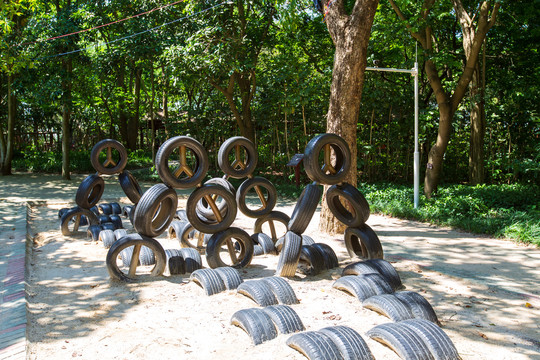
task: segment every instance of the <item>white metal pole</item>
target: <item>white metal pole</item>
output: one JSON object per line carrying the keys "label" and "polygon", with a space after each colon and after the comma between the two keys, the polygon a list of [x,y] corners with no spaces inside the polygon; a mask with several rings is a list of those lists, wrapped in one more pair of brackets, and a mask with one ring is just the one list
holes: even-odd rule
{"label": "white metal pole", "polygon": [[415,62],[414,69],[414,83],[415,101],[414,99],[415,107],[414,130],[415,133],[414,138],[414,170],[414,209],[418,208],[419,204],[419,187],[420,165],[419,142],[419,130],[418,117],[419,113],[418,96],[418,64],[419,63]]}

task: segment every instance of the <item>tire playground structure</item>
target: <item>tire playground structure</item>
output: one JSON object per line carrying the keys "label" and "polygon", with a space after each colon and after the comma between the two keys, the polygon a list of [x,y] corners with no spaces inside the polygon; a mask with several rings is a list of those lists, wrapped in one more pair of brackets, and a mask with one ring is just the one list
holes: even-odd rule
{"label": "tire playground structure", "polygon": [[[344,236],[345,247],[350,257],[363,259],[346,267],[332,287],[358,298],[360,306],[390,318],[391,323],[376,326],[366,333],[368,337],[389,347],[404,359],[460,359],[457,349],[441,328],[435,310],[423,296],[413,291],[404,291],[399,275],[390,263],[385,261],[381,243],[374,230],[366,224],[370,214],[369,205],[358,189],[344,181],[351,167],[349,148],[345,141],[335,134],[322,134],[309,141],[304,154],[304,166],[312,183],[305,187],[290,216],[274,209],[277,202],[277,192],[273,184],[263,177],[252,176],[257,164],[257,153],[254,145],[246,138],[234,137],[225,141],[219,149],[218,163],[225,176],[204,181],[208,170],[208,156],[203,146],[193,138],[182,136],[170,138],[158,149],[155,166],[162,182],[143,192],[132,173],[124,169],[127,162],[127,151],[118,141],[110,139],[99,141],[92,150],[91,161],[97,173],[90,175],[81,182],[75,197],[76,207],[60,209],[59,213],[61,233],[65,236],[76,235],[81,227],[88,226],[87,233],[94,241],[100,241],[108,250],[105,262],[111,279],[127,282],[160,276],[167,270],[171,276],[191,273],[189,280],[201,287],[207,296],[229,291],[251,298],[259,307],[240,310],[233,314],[230,323],[243,329],[255,345],[274,339],[280,334],[294,334],[285,343],[310,359],[374,359],[361,334],[346,326],[327,327],[317,331],[307,331],[294,307],[299,301],[287,278],[294,278],[297,272],[312,276],[340,266],[339,261],[332,248],[303,234],[312,219],[322,195],[322,185],[330,186],[325,194],[329,209],[337,219],[347,226]],[[244,281],[238,270],[249,266],[253,256],[278,255],[275,277]],[[127,197],[133,204],[121,208],[118,203],[99,203],[105,189],[104,176],[118,175],[119,182]],[[254,232],[251,236],[243,229],[232,226],[238,210],[254,220]],[[165,233],[179,241],[180,249],[165,249],[156,238]],[[178,209],[177,189],[194,188],[184,209]],[[245,179],[235,191],[228,178]],[[128,218],[133,227],[133,231],[124,228],[121,216]],[[203,268],[201,255],[205,256],[208,268]],[[247,197],[257,199],[254,208]]]}

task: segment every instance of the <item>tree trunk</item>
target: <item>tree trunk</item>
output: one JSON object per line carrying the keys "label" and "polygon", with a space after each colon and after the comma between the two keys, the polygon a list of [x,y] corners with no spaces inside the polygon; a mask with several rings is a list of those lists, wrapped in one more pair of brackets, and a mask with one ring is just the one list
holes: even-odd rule
{"label": "tree trunk", "polygon": [[471,83],[471,87],[470,94],[472,107],[470,116],[471,128],[470,148],[469,157],[469,181],[471,185],[483,184],[485,180],[484,161],[484,140],[486,128],[485,105],[484,97],[485,91],[485,42],[484,47],[482,71],[478,65]]}
{"label": "tree trunk", "polygon": [[1,175],[12,175],[13,140],[14,142],[14,129],[16,118],[16,114],[17,100],[16,96],[13,91],[13,83],[15,76],[13,75],[8,75],[8,96],[7,100],[8,110],[8,114],[7,131],[5,143],[5,151],[4,156],[0,165],[0,171]]}
{"label": "tree trunk", "polygon": [[169,82],[169,78],[166,73],[165,66],[162,66],[163,80],[162,106],[163,110],[163,121],[165,129],[165,134],[166,138],[169,138],[168,121],[168,94]]}
{"label": "tree trunk", "polygon": [[62,64],[65,75],[62,85],[63,90],[62,119],[62,178],[66,180],[71,180],[70,173],[70,159],[71,137],[70,117],[71,113],[71,91],[72,59],[67,59],[62,61]]}
{"label": "tree trunk", "polygon": [[119,100],[118,98],[119,127],[121,139],[127,143],[128,139],[128,117],[126,111],[125,97],[127,96],[127,91],[125,83],[125,65],[122,59],[119,63],[119,66],[117,76],[117,81],[116,86],[123,90],[122,91]]}
{"label": "tree trunk", "polygon": [[136,150],[137,144],[137,138],[139,126],[140,110],[139,112],[140,98],[141,87],[142,69],[138,67],[135,72],[134,93],[134,109],[133,114],[129,117],[127,125],[127,148],[131,150]]}
{"label": "tree trunk", "polygon": [[151,91],[150,110],[151,132],[151,139],[152,155],[152,159],[154,163],[155,161],[156,149],[156,141],[155,137],[156,137],[155,131],[154,112],[153,108],[155,97],[154,71],[153,67],[153,63],[151,63],[150,76],[151,80]]}
{"label": "tree trunk", "polygon": [[[357,127],[366,63],[367,48],[374,16],[378,5],[378,0],[357,0],[350,15],[346,14],[343,0],[336,0],[329,9],[326,17],[327,27],[336,48],[334,62],[329,107],[327,118],[327,132],[339,135],[348,143],[351,151],[351,171],[344,181],[356,186],[357,181]],[[342,233],[346,227],[333,216],[326,203],[326,192],[329,187],[325,185],[321,211],[319,229],[328,233]]]}

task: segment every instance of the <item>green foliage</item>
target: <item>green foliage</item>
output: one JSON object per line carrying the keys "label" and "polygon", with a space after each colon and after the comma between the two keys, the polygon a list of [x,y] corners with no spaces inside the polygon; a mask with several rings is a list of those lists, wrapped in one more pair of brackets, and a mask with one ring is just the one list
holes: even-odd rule
{"label": "green foliage", "polygon": [[397,185],[386,183],[378,184],[364,184],[359,187],[368,200],[372,211],[392,216],[450,226],[475,233],[488,234],[499,237],[506,237],[520,242],[531,243],[540,246],[540,187],[533,185],[481,185],[473,187],[464,185],[446,185],[438,191],[437,195],[429,200],[421,196],[418,210],[413,207],[413,189],[409,186]]}

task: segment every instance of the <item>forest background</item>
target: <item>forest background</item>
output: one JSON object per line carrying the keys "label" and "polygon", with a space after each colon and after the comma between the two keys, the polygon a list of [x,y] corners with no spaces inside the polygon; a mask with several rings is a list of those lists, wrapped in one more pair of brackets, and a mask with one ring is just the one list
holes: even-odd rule
{"label": "forest background", "polygon": [[[271,178],[285,195],[297,196],[299,191],[291,184],[294,172],[285,165],[295,153],[302,153],[307,142],[316,134],[325,132],[335,50],[324,20],[325,6],[320,13],[312,1],[247,0],[219,1],[133,1],[15,0],[0,4],[0,174],[9,175],[12,171],[59,172],[68,180],[71,173],[93,171],[88,157],[93,144],[104,138],[117,138],[129,149],[130,167],[139,179],[153,179],[152,158],[160,144],[173,135],[192,135],[209,150],[212,175],[219,175],[216,157],[220,144],[231,136],[242,135],[254,140],[259,152],[258,174]],[[414,129],[413,77],[405,74],[366,72],[360,112],[357,123],[358,185],[367,196],[373,211],[454,226],[464,229],[540,244],[540,92],[539,88],[540,72],[540,1],[534,0],[491,2],[499,7],[495,22],[484,39],[473,81],[452,118],[449,144],[444,154],[440,185],[431,198],[422,197],[419,209],[412,208]],[[379,1],[368,48],[368,66],[412,69],[417,58],[420,72],[420,130],[421,180],[428,161],[428,153],[437,139],[439,108],[425,69],[428,61],[436,65],[444,90],[451,94],[465,66],[464,34],[454,4],[463,4],[473,21],[478,21],[482,0]],[[425,51],[410,34],[428,27],[434,48]],[[478,120],[472,116],[481,116],[480,142],[471,132]],[[400,19],[393,4],[403,11]],[[426,3],[431,9],[425,17]]]}

